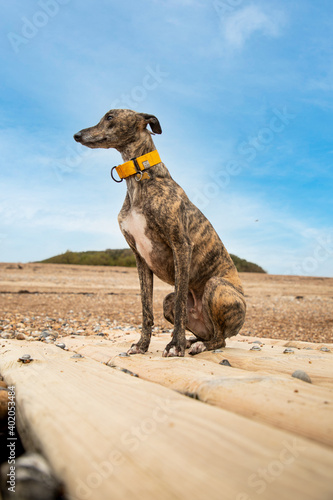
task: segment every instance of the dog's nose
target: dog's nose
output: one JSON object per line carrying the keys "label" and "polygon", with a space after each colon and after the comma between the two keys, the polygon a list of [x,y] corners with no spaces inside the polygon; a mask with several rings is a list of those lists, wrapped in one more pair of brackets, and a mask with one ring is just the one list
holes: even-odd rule
{"label": "dog's nose", "polygon": [[75,136],[73,136],[75,140],[75,141],[80,142],[80,141],[82,137],[82,133],[80,132],[77,133],[73,135]]}

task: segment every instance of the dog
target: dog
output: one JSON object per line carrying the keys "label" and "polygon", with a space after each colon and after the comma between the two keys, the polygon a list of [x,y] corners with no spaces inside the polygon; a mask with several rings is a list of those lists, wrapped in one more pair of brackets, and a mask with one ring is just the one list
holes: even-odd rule
{"label": "dog", "polygon": [[[213,227],[202,213],[189,199],[182,188],[175,182],[156,151],[152,135],[163,133],[159,121],[154,115],[124,109],[115,109],[106,113],[97,125],[82,130],[74,135],[74,140],[90,148],[114,148],[120,152],[125,163],[112,169],[111,176],[118,182],[126,178],[127,191],[124,203],[118,217],[120,228],[136,259],[141,291],[142,313],[142,328],[140,340],[131,346],[127,354],[146,353],[149,347],[154,323],[153,312],[153,274],[173,286],[175,291],[166,296],[163,303],[164,317],[174,325],[172,338],[163,352],[163,357],[184,356],[186,347],[192,355],[205,351],[225,347],[225,339],[238,333],[245,320],[246,306],[242,285],[234,263]],[[194,337],[186,341],[185,330],[193,333]],[[121,179],[116,178],[115,168]],[[147,129],[148,124],[152,132]]]}

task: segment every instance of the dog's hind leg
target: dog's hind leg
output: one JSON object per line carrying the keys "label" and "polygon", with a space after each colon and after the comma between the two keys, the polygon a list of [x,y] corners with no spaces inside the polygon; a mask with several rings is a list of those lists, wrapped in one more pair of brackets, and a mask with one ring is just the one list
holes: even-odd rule
{"label": "dog's hind leg", "polygon": [[[199,341],[203,341],[205,338],[209,338],[210,336],[202,319],[200,320],[198,317],[198,313],[197,309],[198,304],[192,292],[190,290],[188,294],[187,312],[187,316],[186,329],[196,336],[186,339],[186,348],[190,348],[192,344]],[[175,294],[176,293],[172,292],[165,297],[163,303],[163,311],[165,319],[174,325],[175,319]]]}
{"label": "dog's hind leg", "polygon": [[173,325],[174,325],[174,320],[175,300],[175,293],[173,292],[167,295],[164,299],[163,304],[163,314],[165,319]]}
{"label": "dog's hind leg", "polygon": [[202,299],[203,315],[213,327],[212,333],[209,339],[194,343],[190,349],[189,354],[197,354],[205,350],[212,350],[225,347],[225,339],[237,334],[243,325],[245,320],[246,305],[241,291],[238,290],[229,282],[223,278],[215,277],[209,280],[206,284],[204,293]]}

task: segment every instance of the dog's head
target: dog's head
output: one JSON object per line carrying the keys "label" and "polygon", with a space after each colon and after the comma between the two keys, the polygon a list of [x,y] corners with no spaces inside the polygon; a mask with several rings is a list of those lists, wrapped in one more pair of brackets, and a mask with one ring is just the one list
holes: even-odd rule
{"label": "dog's head", "polygon": [[106,113],[97,125],[82,130],[74,135],[74,139],[84,145],[91,148],[114,148],[120,150],[124,148],[128,145],[139,140],[142,133],[151,133],[145,128],[149,125],[153,133],[161,134],[162,130],[158,119],[153,115],[143,113],[139,113],[131,110],[121,109],[114,109]]}

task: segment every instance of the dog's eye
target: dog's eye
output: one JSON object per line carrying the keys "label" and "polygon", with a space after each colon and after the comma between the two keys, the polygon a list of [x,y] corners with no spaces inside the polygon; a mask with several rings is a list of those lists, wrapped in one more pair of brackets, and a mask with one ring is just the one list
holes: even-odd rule
{"label": "dog's eye", "polygon": [[111,121],[113,118],[112,114],[111,116],[110,114],[107,118],[108,121]]}

